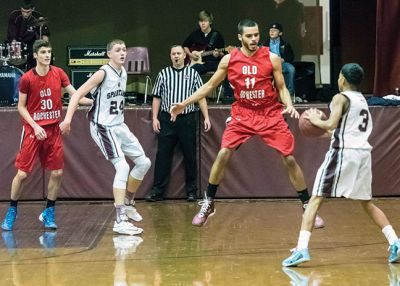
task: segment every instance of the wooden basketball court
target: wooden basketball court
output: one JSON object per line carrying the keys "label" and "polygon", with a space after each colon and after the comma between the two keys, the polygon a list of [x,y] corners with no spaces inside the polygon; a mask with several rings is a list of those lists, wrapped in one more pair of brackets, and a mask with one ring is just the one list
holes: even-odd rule
{"label": "wooden basketball court", "polygon": [[[137,225],[145,229],[141,236],[116,235],[112,231],[114,212],[112,202],[62,202],[57,205],[56,212],[59,229],[55,232],[45,232],[37,218],[42,209],[42,203],[20,203],[18,217],[14,232],[1,232],[2,240],[0,248],[0,285],[172,285],[400,285],[400,266],[387,264],[387,244],[381,230],[371,223],[357,202],[331,198],[324,204],[320,213],[325,220],[326,227],[313,232],[310,246],[311,262],[296,268],[281,268],[281,261],[290,254],[289,250],[295,246],[302,212],[298,202],[290,200],[247,200],[217,201],[216,213],[203,228],[191,227],[191,220],[198,208],[197,204],[184,201],[169,201],[153,203],[137,201],[137,208],[145,219]],[[380,199],[375,202],[387,214],[395,229],[400,230],[398,219],[399,199]],[[0,204],[0,213],[5,214],[7,204]]]}

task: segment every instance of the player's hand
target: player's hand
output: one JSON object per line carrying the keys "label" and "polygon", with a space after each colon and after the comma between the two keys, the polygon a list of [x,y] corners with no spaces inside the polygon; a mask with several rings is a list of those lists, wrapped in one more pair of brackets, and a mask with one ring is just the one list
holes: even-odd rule
{"label": "player's hand", "polygon": [[36,138],[41,141],[46,139],[47,137],[47,135],[45,131],[41,126],[37,125],[34,128],[34,133]]}
{"label": "player's hand", "polygon": [[152,123],[153,131],[156,133],[160,133],[160,129],[161,129],[159,120],[157,119],[153,119]]}
{"label": "player's hand", "polygon": [[65,120],[63,121],[59,124],[60,131],[61,129],[61,134],[63,135],[67,135],[69,134],[71,130],[71,126],[70,122],[66,122]]}
{"label": "player's hand", "polygon": [[294,106],[290,105],[291,106],[286,106],[284,110],[280,113],[283,114],[289,114],[292,119],[293,117],[297,119],[299,118],[299,114],[295,108]]}
{"label": "player's hand", "polygon": [[182,113],[185,108],[185,105],[181,103],[173,103],[170,110],[171,117],[171,121],[174,122],[176,121],[176,117],[180,114]]}
{"label": "player's hand", "polygon": [[322,116],[322,112],[319,110],[315,108],[311,108],[304,112],[306,112],[305,118],[309,120],[310,120],[310,122],[314,124],[319,121],[321,120]]}
{"label": "player's hand", "polygon": [[207,132],[211,129],[211,123],[209,119],[210,118],[206,118],[205,120],[204,118],[204,131]]}

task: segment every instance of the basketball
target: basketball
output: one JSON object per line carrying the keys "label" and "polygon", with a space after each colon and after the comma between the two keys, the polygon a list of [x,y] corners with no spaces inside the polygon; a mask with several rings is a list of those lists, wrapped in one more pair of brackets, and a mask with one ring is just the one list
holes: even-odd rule
{"label": "basketball", "polygon": [[[306,111],[304,111],[301,115],[299,119],[299,128],[301,132],[304,136],[311,137],[318,137],[322,135],[327,131],[312,124],[306,117]],[[317,109],[318,111],[322,113],[322,115],[321,119],[325,120],[327,117],[323,111]]]}

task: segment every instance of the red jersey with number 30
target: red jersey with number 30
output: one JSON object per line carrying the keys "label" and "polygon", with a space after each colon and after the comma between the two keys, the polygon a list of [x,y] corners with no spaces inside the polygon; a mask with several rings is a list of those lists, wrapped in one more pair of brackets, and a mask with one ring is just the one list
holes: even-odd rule
{"label": "red jersey with number 30", "polygon": [[235,49],[231,53],[228,68],[228,79],[230,83],[234,88],[234,94],[236,101],[239,105],[251,108],[254,107],[256,108],[268,106],[277,103],[277,92],[272,83],[273,79],[273,67],[270,58],[269,48],[265,47],[261,47],[251,56],[247,56],[239,49]]}
{"label": "red jersey with number 30", "polygon": [[[20,92],[27,94],[27,109],[33,120],[41,126],[57,123],[60,121],[62,110],[61,89],[71,84],[65,72],[61,69],[54,66],[50,66],[50,70],[45,76],[41,76],[37,73],[35,68],[33,68],[23,75],[20,80],[19,87]],[[24,119],[24,124],[27,124]]]}

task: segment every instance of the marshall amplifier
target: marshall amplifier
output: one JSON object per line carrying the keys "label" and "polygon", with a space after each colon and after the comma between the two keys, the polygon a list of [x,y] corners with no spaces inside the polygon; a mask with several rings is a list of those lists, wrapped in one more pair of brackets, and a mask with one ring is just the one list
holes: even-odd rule
{"label": "marshall amplifier", "polygon": [[83,69],[71,69],[70,74],[71,81],[72,85],[75,89],[77,89],[91,77],[98,69],[96,68],[87,68]]}
{"label": "marshall amplifier", "polygon": [[109,59],[107,56],[106,46],[67,46],[67,58],[68,60],[67,65],[72,67],[77,66],[83,67],[86,66],[100,66],[108,63]]}

